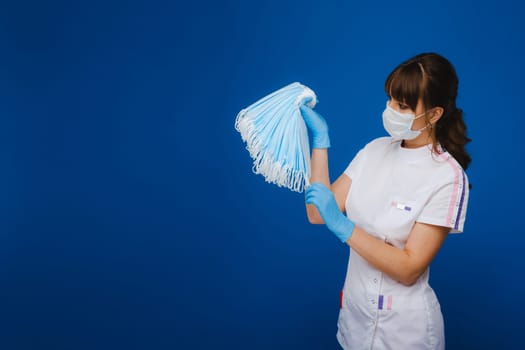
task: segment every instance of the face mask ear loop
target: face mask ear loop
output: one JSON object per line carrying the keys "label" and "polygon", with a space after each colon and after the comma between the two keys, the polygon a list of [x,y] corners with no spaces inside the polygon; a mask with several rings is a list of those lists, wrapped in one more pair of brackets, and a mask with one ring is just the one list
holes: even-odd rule
{"label": "face mask ear loop", "polygon": [[[434,123],[433,125],[430,121],[430,119],[433,119],[431,118],[426,120],[427,125],[426,126],[424,129],[428,127],[430,130],[430,132],[431,134],[434,128]],[[423,114],[426,114],[432,110],[432,109],[427,111]]]}
{"label": "face mask ear loop", "polygon": [[[431,133],[432,133],[433,126],[432,123],[431,124],[427,118],[426,123],[426,124],[423,128],[416,130],[420,132],[428,128],[429,128]],[[428,113],[430,111],[427,111],[417,116],[413,119],[415,120],[422,117]]]}
{"label": "face mask ear loop", "polygon": [[429,111],[427,111],[419,115],[414,117],[414,120],[416,120],[427,114]]}

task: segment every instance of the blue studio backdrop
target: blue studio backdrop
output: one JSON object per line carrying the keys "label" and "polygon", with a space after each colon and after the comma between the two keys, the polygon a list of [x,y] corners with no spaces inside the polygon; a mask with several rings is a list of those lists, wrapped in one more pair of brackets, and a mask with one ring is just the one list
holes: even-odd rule
{"label": "blue studio backdrop", "polygon": [[518,1],[396,1],[83,1],[21,1],[0,4],[0,180],[0,349],[337,349],[336,333],[340,291],[345,275],[349,249],[324,227],[307,224],[303,195],[270,184],[251,172],[252,162],[233,124],[238,111],[270,92],[297,80],[312,88],[320,99],[316,109],[327,119],[331,131],[330,168],[332,180],[343,171],[357,151],[373,138],[385,135],[380,118],[386,99],[383,89],[384,78],[398,63],[420,52],[435,51],[451,59],[460,77],[458,105],[464,109],[471,142],[468,148],[474,160],[467,173],[473,186],[463,235],[450,235],[431,266],[431,282],[442,304],[448,349],[515,349],[520,347],[524,313],[523,250],[525,235],[522,224],[524,123],[523,113],[525,42],[524,11]]}

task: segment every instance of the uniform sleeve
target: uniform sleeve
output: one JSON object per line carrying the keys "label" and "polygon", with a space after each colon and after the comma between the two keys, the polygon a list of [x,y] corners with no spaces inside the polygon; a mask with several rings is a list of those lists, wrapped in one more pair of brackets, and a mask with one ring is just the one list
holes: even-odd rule
{"label": "uniform sleeve", "polygon": [[462,233],[466,216],[469,193],[468,179],[465,173],[463,171],[455,176],[454,180],[439,188],[428,201],[417,220],[419,222],[451,228],[451,233]]}
{"label": "uniform sleeve", "polygon": [[348,177],[354,181],[355,180],[359,177],[362,170],[365,156],[365,148],[362,148],[356,155],[350,163],[344,172]]}

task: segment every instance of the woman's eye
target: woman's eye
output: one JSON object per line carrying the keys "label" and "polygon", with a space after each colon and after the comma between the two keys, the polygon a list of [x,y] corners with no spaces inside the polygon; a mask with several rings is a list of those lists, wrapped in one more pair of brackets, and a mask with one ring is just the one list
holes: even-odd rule
{"label": "woman's eye", "polygon": [[401,110],[405,110],[409,108],[408,105],[402,104],[403,103],[398,103],[399,107]]}

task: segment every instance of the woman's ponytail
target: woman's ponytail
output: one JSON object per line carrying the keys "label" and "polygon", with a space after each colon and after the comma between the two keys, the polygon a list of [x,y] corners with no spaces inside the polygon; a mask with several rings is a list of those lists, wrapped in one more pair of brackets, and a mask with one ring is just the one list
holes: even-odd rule
{"label": "woman's ponytail", "polygon": [[435,132],[436,138],[439,144],[454,157],[464,170],[466,170],[471,162],[471,158],[465,148],[465,145],[472,140],[467,135],[467,130],[466,125],[463,119],[463,113],[461,109],[453,107],[450,112],[441,117],[436,124],[436,128]]}

